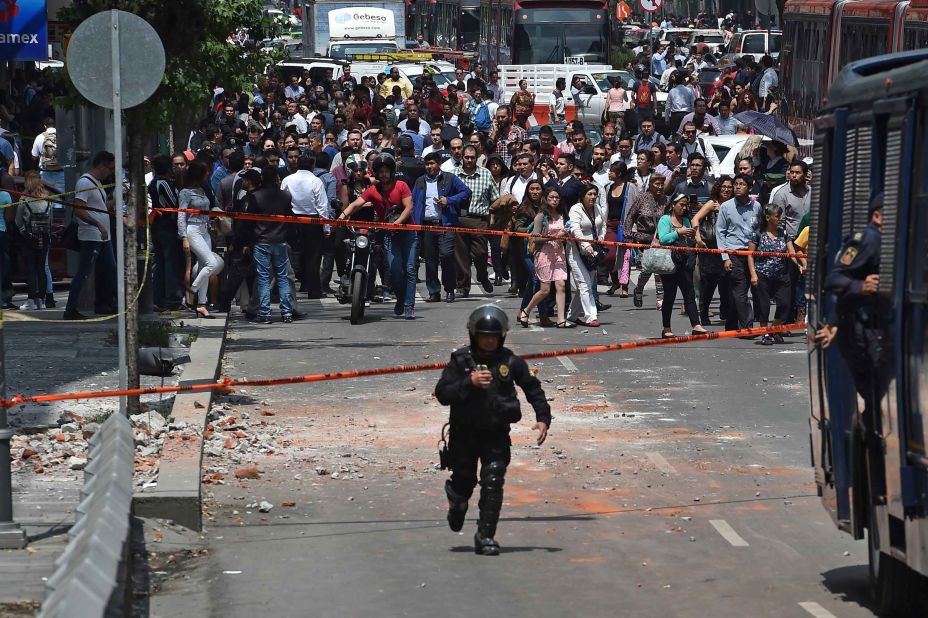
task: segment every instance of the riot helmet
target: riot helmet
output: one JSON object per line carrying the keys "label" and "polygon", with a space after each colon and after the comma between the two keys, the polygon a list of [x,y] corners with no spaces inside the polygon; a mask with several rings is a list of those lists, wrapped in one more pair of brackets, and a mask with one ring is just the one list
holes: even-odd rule
{"label": "riot helmet", "polygon": [[500,338],[500,346],[502,346],[508,332],[508,317],[504,311],[494,304],[485,304],[476,308],[469,317],[467,326],[472,346],[476,344],[476,336],[479,334],[498,335]]}

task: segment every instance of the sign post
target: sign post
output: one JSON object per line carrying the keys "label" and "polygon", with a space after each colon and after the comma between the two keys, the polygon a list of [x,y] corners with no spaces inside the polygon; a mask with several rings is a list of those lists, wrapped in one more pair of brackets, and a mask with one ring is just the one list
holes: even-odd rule
{"label": "sign post", "polygon": [[647,12],[652,13],[659,11],[663,4],[663,0],[639,0],[639,5],[641,9]]}
{"label": "sign post", "polygon": [[[165,67],[165,54],[160,38],[150,24],[134,14],[118,10],[99,12],[80,24],[72,36],[67,50],[67,68],[75,87],[88,100],[102,107],[113,109],[113,134],[115,162],[115,187],[117,280],[119,388],[126,389],[128,380],[127,369],[125,269],[123,182],[122,109],[136,106],[148,99],[161,83]],[[126,397],[119,397],[120,414],[126,414]]]}

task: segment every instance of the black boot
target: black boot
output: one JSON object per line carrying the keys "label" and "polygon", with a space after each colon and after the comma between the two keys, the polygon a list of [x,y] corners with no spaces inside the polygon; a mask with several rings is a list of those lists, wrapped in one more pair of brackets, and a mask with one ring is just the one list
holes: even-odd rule
{"label": "black boot", "polygon": [[447,519],[450,529],[456,532],[460,531],[463,527],[468,506],[468,499],[463,497],[456,493],[451,485],[450,480],[446,480],[445,487],[446,494],[448,501],[448,508]]}
{"label": "black boot", "polygon": [[475,553],[480,555],[493,556],[499,555],[501,546],[494,540],[502,502],[502,491],[487,491],[485,487],[481,493],[481,498],[479,504],[479,515],[477,531],[474,538],[475,548]]}
{"label": "black boot", "polygon": [[479,529],[474,535],[475,553],[479,555],[490,556],[498,556],[500,553],[500,545],[492,538],[484,536]]}

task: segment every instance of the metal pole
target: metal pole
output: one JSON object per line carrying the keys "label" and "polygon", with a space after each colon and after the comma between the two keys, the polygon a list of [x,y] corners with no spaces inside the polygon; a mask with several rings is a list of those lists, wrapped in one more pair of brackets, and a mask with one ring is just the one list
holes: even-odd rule
{"label": "metal pole", "polygon": [[[0,406],[0,549],[20,549],[26,546],[27,540],[25,532],[13,519],[11,463],[11,448],[10,444],[13,432],[9,427],[7,417],[7,408]],[[6,399],[5,370],[4,364],[5,358],[3,339],[3,323],[2,308],[0,308],[0,398]],[[2,272],[0,272],[0,287],[2,287]]]}
{"label": "metal pole", "polygon": [[304,0],[302,11],[303,33],[302,39],[305,58],[310,58],[315,55],[316,43],[315,29],[317,25],[315,19],[315,0]]}
{"label": "metal pole", "polygon": [[[116,224],[117,299],[118,327],[119,388],[123,390],[128,386],[127,366],[126,323],[125,272],[125,252],[123,210],[123,166],[120,64],[118,10],[111,10],[112,36],[111,52],[112,56],[113,112],[113,125],[115,168],[115,185],[114,189]],[[126,415],[127,401],[125,396],[119,396],[119,413]]]}

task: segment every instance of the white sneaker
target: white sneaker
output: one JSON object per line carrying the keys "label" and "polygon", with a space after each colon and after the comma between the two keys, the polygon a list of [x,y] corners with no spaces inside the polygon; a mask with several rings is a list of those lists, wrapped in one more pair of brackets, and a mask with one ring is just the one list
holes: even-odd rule
{"label": "white sneaker", "polygon": [[47,307],[45,307],[45,303],[43,299],[35,299],[34,301],[35,305],[35,309],[39,310],[43,310]]}
{"label": "white sneaker", "polygon": [[18,308],[23,311],[24,311],[36,309],[36,305],[32,299],[29,299],[23,304]]}

